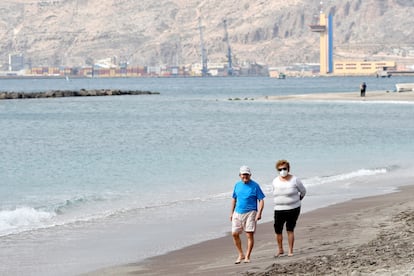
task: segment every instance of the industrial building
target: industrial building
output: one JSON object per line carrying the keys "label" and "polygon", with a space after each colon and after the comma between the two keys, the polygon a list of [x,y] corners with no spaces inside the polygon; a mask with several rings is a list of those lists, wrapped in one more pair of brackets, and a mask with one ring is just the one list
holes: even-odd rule
{"label": "industrial building", "polygon": [[396,66],[396,62],[392,61],[339,61],[334,63],[334,74],[337,75],[375,75],[378,77],[389,77],[388,71],[395,70]]}

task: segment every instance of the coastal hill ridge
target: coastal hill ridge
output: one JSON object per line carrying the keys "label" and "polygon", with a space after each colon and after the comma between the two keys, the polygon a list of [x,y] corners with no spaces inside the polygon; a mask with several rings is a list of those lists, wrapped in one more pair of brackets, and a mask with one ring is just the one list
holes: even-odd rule
{"label": "coastal hill ridge", "polygon": [[371,0],[323,1],[321,6],[320,1],[296,0],[251,1],[247,0],[161,0],[156,2],[149,0],[113,0],[109,1],[89,0],[52,0],[44,1],[22,0],[8,0],[0,2],[0,45],[2,70],[7,70],[9,53],[21,53],[32,66],[78,66],[89,65],[101,59],[116,57],[119,62],[126,62],[130,64],[154,66],[163,65],[181,65],[195,63],[200,63],[200,25],[203,32],[204,42],[209,62],[225,62],[227,51],[224,32],[223,20],[227,21],[228,36],[232,51],[234,63],[239,64],[246,62],[278,66],[299,63],[319,62],[319,35],[310,31],[309,25],[317,23],[320,10],[334,15],[334,58],[338,60],[343,59],[392,60],[414,64],[414,32],[413,28],[414,0]]}

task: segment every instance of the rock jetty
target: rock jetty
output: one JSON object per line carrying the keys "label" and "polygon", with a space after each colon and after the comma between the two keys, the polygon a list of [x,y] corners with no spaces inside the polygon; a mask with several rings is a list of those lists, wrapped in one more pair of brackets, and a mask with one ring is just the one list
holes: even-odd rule
{"label": "rock jetty", "polygon": [[79,90],[54,90],[43,92],[0,92],[0,100],[13,99],[19,99],[42,98],[48,98],[71,97],[94,96],[107,96],[130,95],[146,95],[161,94],[158,92],[145,91],[135,90],[131,90],[123,91],[125,90],[102,89],[96,89],[90,90],[83,89]]}

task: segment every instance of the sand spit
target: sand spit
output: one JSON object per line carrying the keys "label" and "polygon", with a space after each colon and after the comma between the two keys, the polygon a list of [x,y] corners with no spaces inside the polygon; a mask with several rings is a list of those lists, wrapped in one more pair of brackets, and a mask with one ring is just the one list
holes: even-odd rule
{"label": "sand spit", "polygon": [[377,102],[386,101],[414,101],[414,92],[399,92],[377,91],[373,91],[371,92],[367,91],[365,97],[361,97],[358,92],[331,93],[324,93],[302,94],[297,95],[275,96],[266,96],[257,100],[282,101],[288,100],[293,101],[379,101]]}

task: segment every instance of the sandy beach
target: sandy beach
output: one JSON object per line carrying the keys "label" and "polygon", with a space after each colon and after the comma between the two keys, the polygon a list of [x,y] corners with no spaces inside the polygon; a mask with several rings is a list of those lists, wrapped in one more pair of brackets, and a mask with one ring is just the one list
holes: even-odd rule
{"label": "sandy beach", "polygon": [[365,97],[361,97],[358,92],[331,93],[322,93],[306,94],[279,96],[268,96],[261,98],[264,100],[280,101],[284,100],[307,101],[311,100],[316,101],[379,101],[377,102],[386,101],[414,101],[414,92],[400,92],[378,91],[367,91]]}
{"label": "sandy beach", "polygon": [[259,223],[256,235],[255,246],[250,264],[234,264],[237,255],[230,235],[222,238],[211,240],[141,262],[97,271],[87,275],[269,275],[278,275],[282,274],[297,275],[414,275],[414,186],[402,186],[398,192],[384,195],[357,199],[308,212],[300,216],[296,231],[295,254],[292,258],[286,256],[275,258],[276,246],[272,223]]}
{"label": "sandy beach", "polygon": [[[389,194],[356,199],[301,214],[295,233],[295,254],[291,257],[274,257],[277,249],[272,222],[259,224],[255,238],[255,245],[250,264],[234,264],[237,254],[230,233],[225,237],[207,241],[143,261],[122,266],[112,267],[93,272],[86,275],[251,275],[266,276],[286,274],[293,275],[414,275],[414,185],[406,180],[396,179],[394,183],[401,183],[402,187],[396,192]],[[331,93],[264,97],[257,100],[282,101],[288,100],[297,101],[371,101],[375,102],[392,101],[401,102],[414,101],[414,92],[406,92],[368,91],[364,99],[357,93]],[[285,251],[287,247],[286,234],[284,234]],[[246,246],[246,240],[243,234],[242,243]],[[266,204],[272,204],[268,197]]]}

